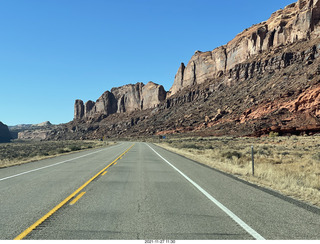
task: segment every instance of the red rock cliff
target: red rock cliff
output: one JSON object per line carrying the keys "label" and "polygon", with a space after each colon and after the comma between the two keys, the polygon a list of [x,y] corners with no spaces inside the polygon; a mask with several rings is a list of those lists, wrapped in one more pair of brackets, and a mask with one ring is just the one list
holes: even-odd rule
{"label": "red rock cliff", "polygon": [[196,51],[186,66],[182,63],[175,77],[173,85],[170,90],[170,96],[191,85],[200,84],[229,73],[238,65],[247,61],[255,56],[264,52],[268,52],[281,46],[286,45],[302,40],[309,40],[320,36],[320,0],[300,0],[296,3],[294,3],[272,14],[270,18],[266,21],[251,27],[236,36],[235,38],[225,45],[208,52],[204,52]]}

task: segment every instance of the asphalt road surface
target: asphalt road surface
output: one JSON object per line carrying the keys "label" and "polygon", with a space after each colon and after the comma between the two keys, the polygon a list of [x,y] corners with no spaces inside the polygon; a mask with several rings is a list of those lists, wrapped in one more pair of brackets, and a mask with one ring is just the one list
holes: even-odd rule
{"label": "asphalt road surface", "polygon": [[165,150],[152,144],[123,142],[107,148],[80,152],[22,165],[0,169],[0,239],[44,239],[55,240],[86,239],[107,240],[111,239],[124,240],[208,240],[229,239],[233,240],[268,239],[308,239],[320,239],[320,215],[318,209],[309,210],[280,197],[273,195],[204,166]]}

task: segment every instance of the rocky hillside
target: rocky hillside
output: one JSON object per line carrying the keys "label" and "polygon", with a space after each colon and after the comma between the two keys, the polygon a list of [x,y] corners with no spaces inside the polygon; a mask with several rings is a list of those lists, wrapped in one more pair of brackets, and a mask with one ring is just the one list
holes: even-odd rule
{"label": "rocky hillside", "polygon": [[0,143],[6,142],[10,142],[11,136],[7,125],[6,125],[1,122],[0,123]]}
{"label": "rocky hillside", "polygon": [[196,52],[186,66],[182,63],[176,75],[171,89],[166,93],[162,87],[153,83],[130,85],[113,89],[109,92],[104,93],[96,102],[89,101],[85,104],[78,99],[75,104],[75,119],[69,123],[52,130],[47,139],[67,139],[140,136],[186,133],[207,136],[212,135],[257,136],[266,135],[273,131],[282,134],[320,133],[320,0],[300,0],[272,14],[269,20],[251,27],[245,30],[224,46],[215,49],[209,52]]}
{"label": "rocky hillside", "polygon": [[[319,23],[320,19],[320,1],[314,0],[300,0],[296,3],[294,3],[272,14],[269,20],[253,26],[238,34],[235,38],[225,45],[208,52],[204,52],[196,51],[192,58],[186,66],[182,63],[176,75],[173,86],[170,88],[171,96],[185,87],[192,85],[199,84],[212,80],[226,74],[224,82],[226,83],[231,79],[250,79],[259,67],[253,61],[249,66],[247,62],[252,58],[255,58],[263,52],[276,52],[281,47],[301,41],[311,40],[319,37],[320,27]],[[239,64],[247,63],[242,73],[239,72]],[[283,65],[279,61],[277,65]],[[282,67],[278,66],[278,70]]]}

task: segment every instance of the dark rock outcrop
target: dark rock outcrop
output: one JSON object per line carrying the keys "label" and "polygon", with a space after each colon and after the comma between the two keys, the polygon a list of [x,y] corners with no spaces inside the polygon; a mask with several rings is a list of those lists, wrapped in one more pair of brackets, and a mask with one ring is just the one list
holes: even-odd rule
{"label": "dark rock outcrop", "polygon": [[4,124],[1,121],[0,123],[0,143],[9,142],[10,142],[11,138],[11,135],[9,131],[8,126]]}

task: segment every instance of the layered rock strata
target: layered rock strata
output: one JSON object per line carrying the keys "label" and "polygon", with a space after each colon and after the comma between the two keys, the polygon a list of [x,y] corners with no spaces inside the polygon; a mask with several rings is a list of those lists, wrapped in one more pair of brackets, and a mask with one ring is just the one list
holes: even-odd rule
{"label": "layered rock strata", "polygon": [[166,92],[162,86],[154,83],[150,82],[145,85],[142,83],[131,84],[123,86],[116,88],[112,88],[111,91],[107,91],[95,102],[90,100],[84,104],[82,100],[76,100],[74,107],[74,119],[87,119],[99,116],[103,116],[105,117],[111,114],[118,113],[131,112],[137,110],[142,110],[156,107],[158,104],[166,99]]}
{"label": "layered rock strata", "polygon": [[191,135],[202,136],[258,136],[267,135],[274,130],[281,135],[288,135],[315,134],[320,132],[320,22],[320,0],[300,0],[271,15],[269,20],[251,27],[238,35],[226,45],[215,49],[210,52],[203,52],[197,51],[186,66],[182,63],[177,73],[172,87],[168,96],[162,87],[153,83],[129,85],[113,89],[109,92],[105,92],[96,102],[90,101],[84,104],[81,100],[75,102],[75,120],[52,131],[48,138],[55,139],[90,139],[114,137],[123,138],[129,137],[187,133]]}
{"label": "layered rock strata", "polygon": [[[297,41],[314,39],[320,36],[320,0],[300,0],[296,3],[294,3],[272,14],[269,20],[253,26],[240,33],[231,41],[225,45],[208,52],[204,52],[196,51],[186,66],[182,63],[175,77],[173,85],[170,90],[170,95],[174,94],[186,87],[193,85],[202,83],[220,77],[224,74],[232,72],[239,64],[246,62],[255,56],[264,52],[268,52],[279,47],[297,42]],[[253,69],[256,67],[248,67],[248,69]]]}

